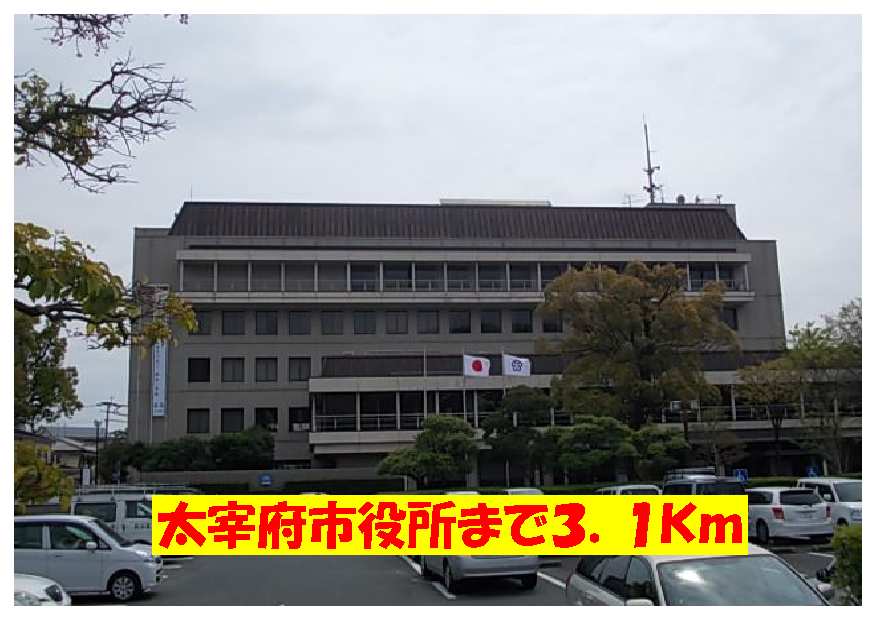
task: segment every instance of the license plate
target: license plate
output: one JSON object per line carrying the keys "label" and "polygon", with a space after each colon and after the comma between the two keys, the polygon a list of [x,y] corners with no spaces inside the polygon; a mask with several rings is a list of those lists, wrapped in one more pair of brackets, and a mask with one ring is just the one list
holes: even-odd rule
{"label": "license plate", "polygon": [[806,519],[810,520],[814,518],[814,513],[800,513],[799,515],[801,519]]}

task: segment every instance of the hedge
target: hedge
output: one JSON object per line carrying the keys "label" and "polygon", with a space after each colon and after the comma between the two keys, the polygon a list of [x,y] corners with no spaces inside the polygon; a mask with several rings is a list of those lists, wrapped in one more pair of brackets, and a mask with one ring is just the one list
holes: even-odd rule
{"label": "hedge", "polygon": [[843,604],[862,605],[862,525],[850,525],[837,529],[833,539],[833,546],[836,562],[835,573],[832,581],[837,593],[844,597]]}

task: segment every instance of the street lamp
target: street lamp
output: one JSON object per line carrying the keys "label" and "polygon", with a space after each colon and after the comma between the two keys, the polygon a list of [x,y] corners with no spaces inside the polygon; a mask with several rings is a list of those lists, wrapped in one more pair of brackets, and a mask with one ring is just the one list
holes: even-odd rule
{"label": "street lamp", "polygon": [[99,449],[100,433],[100,429],[101,421],[96,419],[94,423],[96,435],[95,450],[95,470],[94,483],[95,485],[99,484]]}

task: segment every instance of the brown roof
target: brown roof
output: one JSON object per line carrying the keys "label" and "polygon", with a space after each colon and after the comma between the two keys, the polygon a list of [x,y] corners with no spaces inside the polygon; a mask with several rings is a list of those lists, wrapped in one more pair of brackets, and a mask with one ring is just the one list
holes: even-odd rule
{"label": "brown roof", "polygon": [[739,240],[745,238],[725,209],[718,207],[656,207],[634,208],[594,207],[541,207],[519,206],[306,203],[257,203],[185,202],[170,230],[171,235],[198,236],[264,236],[435,239],[500,239],[701,240]]}

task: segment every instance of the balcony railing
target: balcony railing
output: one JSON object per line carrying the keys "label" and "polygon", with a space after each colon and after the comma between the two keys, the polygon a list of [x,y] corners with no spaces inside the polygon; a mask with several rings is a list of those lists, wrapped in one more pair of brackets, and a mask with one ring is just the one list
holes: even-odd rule
{"label": "balcony railing", "polygon": [[535,280],[525,279],[511,279],[510,282],[510,289],[513,291],[521,290],[524,291],[534,291],[537,289]]}
{"label": "balcony railing", "polygon": [[379,282],[376,280],[351,280],[350,285],[351,291],[356,292],[375,292],[379,290]]}
{"label": "balcony railing", "polygon": [[395,413],[379,414],[363,414],[360,415],[360,431],[386,431],[398,429],[398,421]]}
{"label": "balcony railing", "polygon": [[505,280],[479,280],[478,286],[480,291],[502,291],[507,290],[507,285]]}
{"label": "balcony railing", "polygon": [[473,291],[475,287],[473,280],[463,280],[451,279],[447,281],[447,289],[451,291]]}
{"label": "balcony railing", "polygon": [[304,280],[299,280],[295,279],[291,280],[286,280],[285,290],[288,292],[314,292],[314,283],[312,279]]}
{"label": "balcony railing", "polygon": [[321,292],[345,292],[347,289],[347,283],[346,279],[320,279],[318,282],[318,290]]}
{"label": "balcony railing", "polygon": [[410,291],[412,288],[412,280],[408,279],[403,279],[399,280],[393,279],[384,279],[383,286],[383,291]]}
{"label": "balcony railing", "polygon": [[690,284],[690,291],[702,291],[708,283],[717,282],[722,283],[727,291],[748,291],[744,281],[732,279],[722,279],[719,281],[712,279],[691,279]]}
{"label": "balcony railing", "polygon": [[416,279],[416,291],[444,291],[444,283],[443,279]]}
{"label": "balcony railing", "polygon": [[316,423],[315,428],[316,432],[327,432],[356,431],[356,414],[328,415],[322,415],[318,414],[315,420]]}

